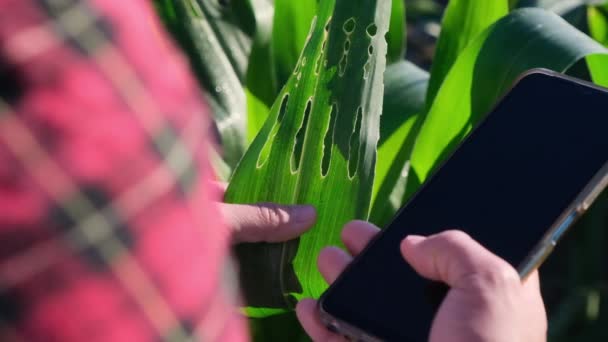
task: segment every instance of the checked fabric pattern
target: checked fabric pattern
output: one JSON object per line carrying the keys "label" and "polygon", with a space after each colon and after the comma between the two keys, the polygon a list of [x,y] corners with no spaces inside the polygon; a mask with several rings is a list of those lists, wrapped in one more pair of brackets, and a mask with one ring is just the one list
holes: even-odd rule
{"label": "checked fabric pattern", "polygon": [[236,310],[237,292],[228,257],[229,233],[220,223],[208,182],[212,176],[207,160],[208,114],[184,61],[162,31],[147,0],[0,0],[0,341],[246,341],[245,323]]}

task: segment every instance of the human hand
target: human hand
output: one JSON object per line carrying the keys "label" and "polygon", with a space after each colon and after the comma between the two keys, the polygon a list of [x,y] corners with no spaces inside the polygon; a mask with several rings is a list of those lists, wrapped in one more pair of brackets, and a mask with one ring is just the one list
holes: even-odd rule
{"label": "human hand", "polygon": [[[312,227],[316,220],[316,212],[313,206],[299,205],[287,206],[270,203],[262,203],[253,205],[220,203],[220,210],[227,225],[232,230],[232,239],[233,243],[271,242],[281,242],[290,240],[296,238]],[[223,194],[226,188],[226,184],[215,184],[216,190]]]}
{"label": "human hand", "polygon": [[[450,341],[461,342],[490,341],[494,342],[511,341],[528,341],[533,342],[546,340],[547,320],[543,302],[540,293],[538,275],[535,271],[522,283],[516,270],[508,263],[487,250],[461,231],[448,231],[429,237],[409,236],[401,242],[401,252],[407,262],[423,277],[448,284],[451,288],[438,310],[432,325],[429,341],[438,342]],[[379,229],[366,222],[355,221],[346,225],[342,233],[342,239],[349,253],[334,247],[325,248],[321,253],[318,262],[320,272],[329,283],[333,282],[351,260],[353,255],[358,255]],[[327,330],[318,318],[316,301],[308,299],[298,303],[297,314],[301,324],[314,341],[343,341],[343,338]]]}

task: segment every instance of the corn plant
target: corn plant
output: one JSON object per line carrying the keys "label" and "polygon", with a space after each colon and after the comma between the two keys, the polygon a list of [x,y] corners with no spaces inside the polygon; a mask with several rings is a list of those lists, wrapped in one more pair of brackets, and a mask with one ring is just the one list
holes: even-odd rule
{"label": "corn plant", "polygon": [[318,297],[327,286],[316,270],[316,257],[321,247],[339,243],[339,233],[343,224],[352,219],[368,219],[382,227],[429,176],[441,162],[505,93],[520,74],[532,68],[542,67],[587,78],[601,85],[608,86],[608,6],[597,1],[528,0],[451,0],[445,9],[433,64],[428,72],[405,60],[405,9],[403,0],[157,0],[156,4],[167,26],[187,53],[214,111],[222,148],[222,157],[229,170],[230,181],[225,201],[239,203],[273,202],[285,204],[314,204],[318,211],[318,222],[310,232],[295,240],[279,244],[243,244],[234,248],[240,263],[242,288],[247,306],[246,313],[252,317],[266,317],[290,311],[298,299],[307,296]]}

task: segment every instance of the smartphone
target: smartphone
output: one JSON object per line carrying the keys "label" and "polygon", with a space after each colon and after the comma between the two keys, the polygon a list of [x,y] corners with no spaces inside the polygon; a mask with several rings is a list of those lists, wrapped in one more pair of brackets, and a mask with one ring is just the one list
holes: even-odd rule
{"label": "smartphone", "polygon": [[423,279],[402,258],[399,247],[402,240],[409,234],[429,236],[450,228],[463,230],[482,245],[514,266],[523,279],[544,261],[564,233],[587,209],[608,183],[608,90],[543,69],[535,69],[520,77],[508,93],[458,147],[398,213],[393,220],[354,260],[318,301],[321,319],[328,328],[355,340],[372,341],[427,341],[434,315],[448,288]]}

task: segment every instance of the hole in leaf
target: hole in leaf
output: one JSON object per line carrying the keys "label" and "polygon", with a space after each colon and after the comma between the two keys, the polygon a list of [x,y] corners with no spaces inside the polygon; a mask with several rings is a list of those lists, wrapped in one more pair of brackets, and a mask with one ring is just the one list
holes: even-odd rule
{"label": "hole in leaf", "polygon": [[324,28],[325,32],[329,32],[330,25],[331,23],[331,18],[332,20],[331,16],[326,23]]}
{"label": "hole in leaf", "polygon": [[362,108],[358,107],[355,119],[353,131],[350,138],[349,145],[349,155],[348,170],[349,176],[352,180],[356,174],[359,161],[359,155],[361,131],[362,112]]}
{"label": "hole in leaf", "polygon": [[347,65],[347,61],[348,57],[346,54],[343,54],[341,59],[339,63],[339,75],[342,76],[344,75]]}
{"label": "hole in leaf", "polygon": [[316,62],[315,69],[315,74],[318,76],[321,70],[322,65],[323,67],[324,56],[324,52],[322,51],[319,56]]}
{"label": "hole in leaf", "polygon": [[371,57],[373,54],[374,49],[373,45],[370,45],[368,48],[368,53]]}
{"label": "hole in leaf", "polygon": [[366,32],[367,32],[369,36],[374,37],[376,35],[377,31],[377,26],[373,23],[367,27]]}
{"label": "hole in leaf", "polygon": [[371,65],[370,61],[367,61],[363,68],[364,72],[364,76],[363,74],[364,79],[368,79],[370,74]]}
{"label": "hole in leaf", "polygon": [[343,25],[343,29],[344,31],[347,35],[352,34],[356,26],[356,22],[354,18],[350,17]]}
{"label": "hole in leaf", "polygon": [[[304,46],[305,47],[309,44],[316,27],[317,23],[317,16],[314,16],[311,22],[310,29],[305,41]],[[302,66],[304,66],[306,62],[305,59],[302,63]],[[300,67],[298,60],[298,65],[295,67],[298,68]]]}
{"label": "hole in leaf", "polygon": [[317,22],[317,16],[314,16],[311,22],[311,23],[308,34],[305,41],[305,45],[307,45],[310,41],[315,30]]}
{"label": "hole in leaf", "polygon": [[312,99],[309,99],[306,106],[302,123],[296,134],[295,139],[295,143],[293,152],[291,160],[291,169],[292,173],[296,173],[299,169],[303,150],[303,146],[307,129],[312,103]]}
{"label": "hole in leaf", "polygon": [[273,141],[275,136],[278,131],[278,125],[273,126],[273,127],[268,139],[265,143],[261,151],[256,164],[257,168],[260,168],[265,164],[269,157],[272,145],[272,141]]}
{"label": "hole in leaf", "polygon": [[289,98],[289,94],[285,94],[283,98],[279,112],[277,118],[277,120],[273,126],[267,140],[264,144],[259,156],[256,164],[257,168],[261,167],[265,164],[269,157],[272,148],[272,144],[277,133],[280,127],[280,124],[284,117],[287,110],[287,106]]}
{"label": "hole in leaf", "polygon": [[321,173],[324,178],[327,175],[329,170],[331,160],[335,131],[335,127],[338,113],[337,104],[333,104],[331,110],[330,119],[326,133],[324,138],[323,153],[321,168]]}
{"label": "hole in leaf", "polygon": [[283,119],[287,110],[287,107],[289,98],[289,94],[286,94],[283,98],[281,104],[281,105],[277,119],[277,122],[280,123]]}
{"label": "hole in leaf", "polygon": [[300,71],[301,67],[301,63],[297,63],[295,67],[293,72],[294,74],[298,74]]}
{"label": "hole in leaf", "polygon": [[346,39],[344,43],[344,52],[347,53],[349,52],[350,48],[350,39]]}

